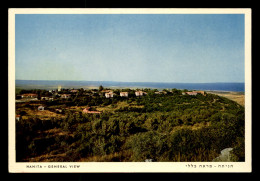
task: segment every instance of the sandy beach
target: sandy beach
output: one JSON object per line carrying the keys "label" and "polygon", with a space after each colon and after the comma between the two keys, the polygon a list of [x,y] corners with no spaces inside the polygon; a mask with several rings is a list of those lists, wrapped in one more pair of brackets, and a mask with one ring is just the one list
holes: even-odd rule
{"label": "sandy beach", "polygon": [[245,96],[244,92],[237,92],[221,91],[205,91],[208,93],[214,94],[225,97],[229,99],[234,101],[243,106],[245,105]]}

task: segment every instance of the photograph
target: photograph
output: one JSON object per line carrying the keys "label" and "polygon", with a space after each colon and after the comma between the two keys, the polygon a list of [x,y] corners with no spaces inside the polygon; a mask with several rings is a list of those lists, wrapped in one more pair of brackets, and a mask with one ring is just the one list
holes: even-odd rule
{"label": "photograph", "polygon": [[9,9],[8,47],[9,91],[8,99],[9,113],[8,119],[9,139],[9,172],[251,172],[251,13],[251,9],[158,9],[126,9],[101,9],[22,9]]}

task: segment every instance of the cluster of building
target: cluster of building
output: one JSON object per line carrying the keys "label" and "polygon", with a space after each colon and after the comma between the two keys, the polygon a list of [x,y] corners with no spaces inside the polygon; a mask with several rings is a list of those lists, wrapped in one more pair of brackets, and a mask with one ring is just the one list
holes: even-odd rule
{"label": "cluster of building", "polygon": [[[200,94],[205,95],[205,91],[191,91],[189,92],[183,92],[182,95],[195,95]],[[115,94],[112,92],[114,91],[108,90],[103,91],[105,92],[105,97],[108,98],[112,98]],[[147,93],[143,91],[135,91],[135,95],[138,97],[140,96],[147,95]],[[120,92],[120,96],[123,97],[128,97],[129,93],[127,92]],[[167,94],[167,92],[165,91],[158,91],[153,93],[157,94]]]}
{"label": "cluster of building", "polygon": [[53,101],[55,99],[52,97],[41,97],[41,100],[48,100]]}
{"label": "cluster of building", "polygon": [[200,94],[205,95],[205,91],[191,91],[189,92],[183,92],[182,95],[195,95]]}
{"label": "cluster of building", "polygon": [[[111,98],[116,94],[112,92],[114,91],[109,90],[105,90],[108,92],[105,93],[105,97],[107,98]],[[137,97],[142,96],[148,94],[146,92],[142,91],[135,91],[135,94]],[[129,93],[127,92],[120,92],[120,96],[123,97],[128,97],[129,95]]]}
{"label": "cluster of building", "polygon": [[[61,98],[63,99],[67,99],[71,98],[72,94],[74,94],[78,92],[78,90],[77,89],[73,89],[69,91],[71,94],[68,93],[64,94],[59,94],[56,92],[50,91],[48,91],[53,93],[53,95],[57,95]],[[99,92],[99,96],[100,95],[102,95],[106,97],[107,98],[113,98],[115,94],[112,90],[103,90]],[[38,95],[36,94],[30,93],[26,93],[28,94],[23,94],[22,93],[21,98],[28,98],[37,100]],[[187,92],[183,92],[182,95],[195,95],[200,94],[205,95],[205,92],[203,91],[191,91]],[[135,91],[135,95],[138,97],[148,94],[146,92],[142,91]],[[41,100],[45,100],[52,101],[54,100],[54,97],[52,96],[49,97],[45,96],[46,97],[41,97]],[[129,96],[129,92],[120,92],[120,97],[127,97]],[[167,94],[167,92],[165,91],[158,91],[153,93],[157,94]],[[92,93],[98,93],[98,92],[92,91]],[[91,95],[89,94],[85,93],[87,94],[85,95]]]}
{"label": "cluster of building", "polygon": [[36,94],[32,93],[26,93],[28,94],[23,94],[22,93],[21,98],[36,98],[39,96]]}
{"label": "cluster of building", "polygon": [[[53,101],[55,96],[57,96],[63,99],[67,99],[71,98],[72,95],[79,92],[79,90],[75,89],[67,90],[66,93],[60,94],[61,89],[59,86],[58,92],[54,90],[50,90],[49,92],[53,95],[51,96],[46,96],[39,98],[42,100],[49,101]],[[93,90],[90,92],[85,92],[84,95],[95,95],[95,93],[101,95],[99,96],[104,96],[107,98],[113,98],[116,94],[111,90],[107,90],[97,91]],[[25,99],[34,100],[38,100],[38,94],[32,93],[21,94],[21,98]],[[187,92],[183,92],[182,95],[186,95],[195,96],[199,94],[206,96],[205,95],[205,91],[189,91]],[[82,113],[95,114],[99,114],[102,112],[98,111],[92,111],[90,107],[86,107],[86,108],[82,110]],[[142,96],[147,95],[147,93],[143,91],[135,91],[135,96],[138,97]],[[125,92],[120,92],[120,97],[129,97],[129,92],[123,91]],[[38,111],[44,111],[45,109],[43,105],[39,105],[41,106],[38,106]],[[156,91],[155,94],[167,94],[167,92],[165,91]],[[20,115],[16,115],[16,120],[20,120],[22,116]],[[63,110],[59,109],[55,112],[61,113],[62,111]]]}

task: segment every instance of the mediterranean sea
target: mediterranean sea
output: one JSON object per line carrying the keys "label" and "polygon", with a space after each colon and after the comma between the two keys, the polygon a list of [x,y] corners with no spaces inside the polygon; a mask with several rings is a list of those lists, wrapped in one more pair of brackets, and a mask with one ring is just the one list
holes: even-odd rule
{"label": "mediterranean sea", "polygon": [[59,85],[63,88],[85,88],[85,89],[89,88],[94,89],[92,88],[97,88],[101,85],[106,88],[148,88],[161,90],[164,89],[171,89],[175,88],[178,89],[197,90],[220,91],[225,91],[244,92],[245,90],[245,84],[243,83],[173,83],[151,82],[127,82],[105,81],[77,81],[55,80],[16,80],[15,82],[16,88],[25,89],[57,89]]}

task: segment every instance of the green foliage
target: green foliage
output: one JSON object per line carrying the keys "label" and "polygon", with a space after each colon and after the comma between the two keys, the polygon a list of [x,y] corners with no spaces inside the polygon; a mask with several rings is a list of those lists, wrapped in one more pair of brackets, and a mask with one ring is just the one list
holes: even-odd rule
{"label": "green foliage", "polygon": [[173,90],[172,88],[172,93],[175,95],[181,95],[182,93],[182,91],[175,88]]}
{"label": "green foliage", "polygon": [[236,141],[237,139],[237,141],[235,145],[233,150],[232,151],[232,156],[234,161],[245,161],[245,141],[244,137],[237,137]]}
{"label": "green foliage", "polygon": [[138,133],[132,136],[127,140],[127,144],[133,152],[133,161],[145,161],[145,159],[151,159],[154,161],[158,160],[160,155],[164,153],[167,149],[167,146],[164,139],[164,136],[158,134],[157,132],[149,131],[150,132]]}
{"label": "green foliage", "polygon": [[99,91],[102,91],[104,88],[101,84],[99,87]]}
{"label": "green foliage", "polygon": [[[128,152],[128,157],[121,156],[115,158],[112,156],[107,160],[128,161],[143,161],[150,158],[154,161],[211,161],[219,154],[222,149],[229,147],[234,148],[232,152],[234,160],[240,161],[244,160],[244,132],[245,121],[244,108],[232,101],[212,94],[192,96],[186,95],[182,95],[180,90],[174,89],[166,94],[154,94],[152,90],[147,89],[148,95],[140,97],[135,97],[134,90],[129,90],[129,98],[116,97],[109,99],[98,95],[94,96],[85,96],[83,93],[67,103],[74,105],[109,106],[116,110],[113,112],[105,112],[99,115],[75,113],[71,111],[65,112],[66,117],[60,120],[56,119],[42,120],[35,118],[24,121],[22,120],[16,123],[17,136],[16,134],[17,161],[23,161],[27,158],[50,152],[55,153],[65,153],[65,156],[55,161],[77,161],[82,158],[99,157],[104,157],[118,153],[121,155]],[[55,135],[47,134],[43,131],[55,128],[64,133],[63,135]],[[132,106],[125,106],[117,109],[117,104],[123,101]],[[64,104],[63,100],[60,102],[55,102],[56,105]],[[198,129],[192,129],[197,125],[201,125]]]}

